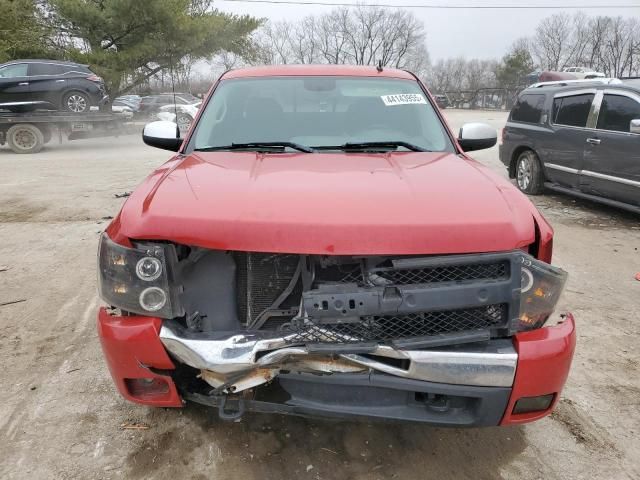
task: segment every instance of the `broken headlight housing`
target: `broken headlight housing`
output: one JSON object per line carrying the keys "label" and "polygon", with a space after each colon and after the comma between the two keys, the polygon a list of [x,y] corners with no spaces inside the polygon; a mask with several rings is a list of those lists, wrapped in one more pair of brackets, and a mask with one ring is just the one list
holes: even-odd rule
{"label": "broken headlight housing", "polygon": [[98,255],[99,270],[98,285],[100,295],[105,302],[128,312],[165,318],[173,318],[184,314],[179,304],[176,289],[172,287],[170,266],[176,263],[174,247],[170,245],[143,243],[137,244],[135,248],[124,247],[112,241],[104,232],[100,240]]}
{"label": "broken headlight housing", "polygon": [[553,312],[562,293],[567,279],[567,273],[563,270],[526,255],[521,257],[521,287],[520,310],[516,329],[520,331],[536,329],[542,327]]}

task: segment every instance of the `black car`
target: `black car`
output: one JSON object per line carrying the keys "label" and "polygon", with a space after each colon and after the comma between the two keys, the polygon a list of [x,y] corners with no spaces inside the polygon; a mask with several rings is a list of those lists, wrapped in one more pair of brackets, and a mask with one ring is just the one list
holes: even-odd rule
{"label": "black car", "polygon": [[510,178],[514,178],[521,191],[528,194],[539,194],[545,188],[586,198],[640,213],[640,85],[631,81],[625,83],[615,80],[551,82],[531,86],[521,92],[503,131],[500,159],[507,166]]}
{"label": "black car", "polygon": [[25,111],[38,109],[59,110],[76,113],[87,113],[92,108],[106,103],[108,99],[102,78],[93,73],[86,65],[68,62],[49,60],[15,60],[10,62],[0,65],[0,108],[12,111]]}

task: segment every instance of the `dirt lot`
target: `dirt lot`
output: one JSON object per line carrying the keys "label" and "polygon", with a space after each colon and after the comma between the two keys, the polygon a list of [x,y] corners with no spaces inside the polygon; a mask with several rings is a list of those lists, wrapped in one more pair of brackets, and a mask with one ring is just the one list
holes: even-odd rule
{"label": "dirt lot", "polygon": [[[219,423],[207,409],[192,405],[182,410],[154,410],[129,404],[117,395],[103,361],[94,325],[96,309],[95,258],[98,235],[123,202],[113,195],[130,190],[169,155],[144,146],[138,136],[50,145],[38,155],[17,156],[4,147],[0,151],[0,271],[0,303],[23,299],[27,301],[0,307],[0,387],[0,478],[261,479],[413,479],[436,478],[475,479],[619,479],[640,477],[640,352],[640,282],[633,278],[640,269],[640,224],[637,217],[591,203],[553,195],[533,199],[556,229],[555,263],[571,272],[562,307],[575,312],[579,329],[577,352],[570,378],[557,411],[550,418],[522,427],[457,430],[412,425],[328,422],[285,417],[247,416],[239,423]],[[468,120],[483,120],[502,127],[505,113],[446,111],[454,127]],[[504,175],[495,149],[477,153],[476,157]],[[146,430],[121,429],[126,422],[145,424]]]}

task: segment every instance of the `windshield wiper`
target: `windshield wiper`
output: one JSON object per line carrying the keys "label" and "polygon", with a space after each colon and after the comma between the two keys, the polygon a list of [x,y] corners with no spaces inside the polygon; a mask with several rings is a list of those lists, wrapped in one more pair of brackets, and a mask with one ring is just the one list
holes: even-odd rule
{"label": "windshield wiper", "polygon": [[232,143],[231,145],[219,146],[214,146],[195,148],[195,151],[207,151],[230,150],[253,150],[260,151],[265,150],[272,151],[270,150],[283,151],[286,147],[299,151],[307,153],[312,153],[315,151],[310,147],[292,142],[288,142],[260,142],[238,143]]}
{"label": "windshield wiper", "polygon": [[338,146],[323,146],[313,147],[317,150],[339,150],[350,151],[385,150],[396,149],[399,147],[403,147],[411,151],[420,152],[430,151],[428,150],[408,142],[400,141],[376,141],[374,142],[357,142],[353,143],[349,142]]}

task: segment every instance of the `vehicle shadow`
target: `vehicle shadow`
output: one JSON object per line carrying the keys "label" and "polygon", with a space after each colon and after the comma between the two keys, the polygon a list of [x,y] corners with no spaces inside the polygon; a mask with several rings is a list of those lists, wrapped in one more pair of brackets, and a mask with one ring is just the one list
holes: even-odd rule
{"label": "vehicle shadow", "polygon": [[621,209],[609,206],[590,200],[554,193],[547,192],[543,195],[529,197],[539,210],[553,223],[558,223],[578,225],[590,228],[637,228],[640,224],[640,215]]}
{"label": "vehicle shadow", "polygon": [[460,429],[443,429],[417,424],[326,420],[270,415],[246,414],[240,422],[228,423],[218,420],[213,409],[190,403],[183,412],[189,425],[185,432],[184,425],[150,437],[129,454],[126,462],[130,469],[126,478],[185,478],[177,468],[189,465],[189,470],[197,474],[190,478],[283,480],[304,477],[343,480],[382,478],[414,479],[435,478],[495,479],[502,466],[509,463],[525,449],[526,443],[522,427],[503,427]]}

